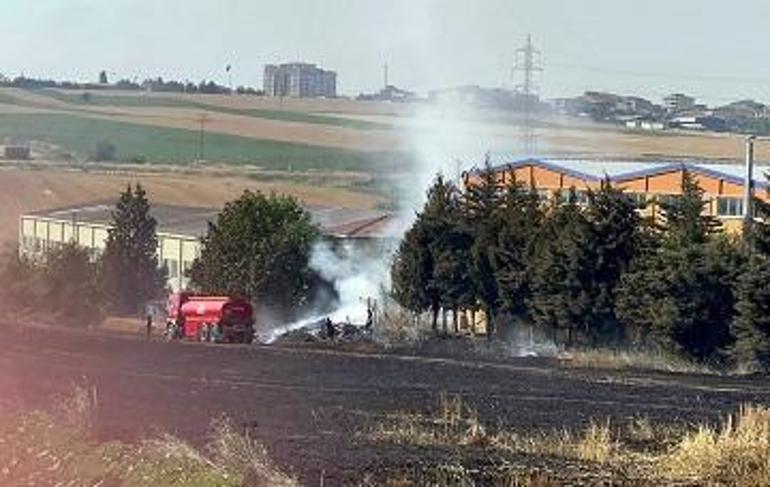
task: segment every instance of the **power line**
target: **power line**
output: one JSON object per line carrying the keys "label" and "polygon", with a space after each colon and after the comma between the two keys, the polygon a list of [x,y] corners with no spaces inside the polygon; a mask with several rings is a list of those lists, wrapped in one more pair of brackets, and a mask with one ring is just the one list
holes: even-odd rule
{"label": "power line", "polygon": [[757,77],[748,77],[709,75],[690,75],[675,73],[657,72],[610,68],[597,66],[580,65],[563,63],[549,63],[549,65],[558,69],[563,69],[590,72],[597,72],[631,77],[697,81],[721,83],[745,83],[770,84],[770,77],[765,78]]}

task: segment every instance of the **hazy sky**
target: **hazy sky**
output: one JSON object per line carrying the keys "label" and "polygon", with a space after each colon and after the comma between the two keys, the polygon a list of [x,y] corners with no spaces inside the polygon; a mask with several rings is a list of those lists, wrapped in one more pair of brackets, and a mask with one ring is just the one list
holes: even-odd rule
{"label": "hazy sky", "polygon": [[261,85],[263,64],[301,59],[338,71],[340,92],[350,94],[381,87],[383,63],[390,63],[391,81],[399,86],[423,92],[431,88],[465,84],[512,86],[510,74],[515,52],[529,32],[543,53],[542,93],[548,97],[577,94],[587,89],[603,89],[626,93],[640,93],[656,100],[675,89],[689,92],[713,104],[750,96],[770,103],[770,1],[761,0],[507,0],[0,0],[0,17],[3,23],[0,74],[94,81],[100,68],[120,77],[143,78],[151,75],[198,81],[204,77],[226,83],[225,66],[232,63],[235,84]]}

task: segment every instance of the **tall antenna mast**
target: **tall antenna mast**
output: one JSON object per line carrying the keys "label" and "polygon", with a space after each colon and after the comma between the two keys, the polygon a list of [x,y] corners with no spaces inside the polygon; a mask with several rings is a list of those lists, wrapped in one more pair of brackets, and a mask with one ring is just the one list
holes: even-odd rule
{"label": "tall antenna mast", "polygon": [[536,138],[532,121],[534,109],[534,103],[538,98],[538,89],[534,78],[536,73],[544,71],[541,64],[542,53],[533,47],[532,35],[528,35],[525,46],[516,50],[515,65],[513,69],[513,74],[515,78],[518,73],[522,73],[522,82],[515,87],[518,97],[521,101],[522,118],[521,123],[521,135],[522,149],[525,156],[533,156],[536,151]]}

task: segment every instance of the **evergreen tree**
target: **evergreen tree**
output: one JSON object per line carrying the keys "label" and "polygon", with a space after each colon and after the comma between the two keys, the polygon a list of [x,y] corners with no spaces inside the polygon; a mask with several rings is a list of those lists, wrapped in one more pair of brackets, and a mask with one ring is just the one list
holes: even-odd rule
{"label": "evergreen tree", "polygon": [[166,281],[166,271],[159,268],[157,253],[158,241],[156,230],[157,223],[150,213],[150,206],[145,191],[138,183],[134,189],[129,185],[126,191],[122,193],[115,209],[112,213],[112,227],[109,231],[102,262],[103,287],[108,301],[113,310],[122,313],[136,313],[147,302],[161,297],[165,289]]}
{"label": "evergreen tree", "polygon": [[608,180],[604,180],[597,192],[589,191],[589,201],[586,211],[586,216],[590,224],[590,238],[594,261],[591,289],[592,303],[588,326],[593,341],[605,340],[621,341],[625,336],[615,311],[615,293],[621,278],[640,249],[642,236],[642,223],[638,211],[638,204],[618,189],[613,187]]}
{"label": "evergreen tree", "polygon": [[435,264],[434,273],[434,279],[440,294],[440,304],[443,309],[453,311],[454,328],[455,332],[458,326],[457,319],[457,310],[472,308],[476,305],[475,300],[475,291],[471,277],[471,250],[473,243],[473,237],[464,221],[457,190],[454,186],[450,184],[448,198],[445,206],[439,214],[428,214],[432,236],[431,253]]}
{"label": "evergreen tree", "polygon": [[617,306],[619,316],[634,329],[636,337],[643,343],[650,344],[703,361],[722,361],[731,343],[730,328],[735,304],[734,285],[744,263],[743,254],[735,242],[726,237],[715,237],[707,243],[676,248],[663,247],[624,277],[618,291]]}
{"label": "evergreen tree", "polygon": [[756,217],[744,230],[744,234],[751,249],[753,251],[766,256],[770,256],[770,204],[762,200],[755,198],[753,203]]}
{"label": "evergreen tree", "polygon": [[465,190],[463,211],[469,229],[474,239],[470,252],[470,275],[478,300],[484,308],[487,320],[487,337],[491,340],[495,334],[495,326],[500,306],[500,294],[496,277],[494,257],[498,252],[498,237],[501,229],[500,220],[498,216],[502,198],[502,190],[498,174],[491,166],[489,159],[486,159],[484,169],[478,172],[478,180],[469,182]]}
{"label": "evergreen tree", "polygon": [[28,258],[20,252],[18,247],[14,245],[3,248],[0,258],[0,284],[3,290],[1,299],[9,306],[20,308],[34,307],[39,295],[34,284],[36,267],[32,259]]}
{"label": "evergreen tree", "polygon": [[45,259],[39,271],[40,282],[42,286],[41,307],[59,315],[63,321],[69,324],[83,326],[93,324],[100,315],[99,282],[99,266],[93,261],[91,251],[74,243],[67,243],[62,246],[51,249],[46,253]]}
{"label": "evergreen tree", "polygon": [[500,225],[493,262],[495,271],[495,277],[500,296],[501,312],[513,322],[528,322],[530,318],[528,303],[531,293],[528,268],[533,243],[545,216],[539,196],[534,189],[527,190],[514,179],[506,186],[499,212]]}
{"label": "evergreen tree", "polygon": [[429,250],[429,236],[426,230],[425,226],[415,223],[406,233],[395,254],[391,269],[391,281],[393,297],[400,305],[414,313],[420,314],[430,309],[431,303],[429,296],[429,287],[432,279],[434,266]]}
{"label": "evergreen tree", "polygon": [[210,224],[207,235],[203,237],[200,256],[193,264],[190,274],[193,285],[204,292],[234,295],[250,299],[283,318],[292,318],[295,312],[305,306],[323,284],[319,276],[309,268],[309,261],[313,246],[319,237],[319,231],[311,221],[310,215],[294,198],[272,194],[268,196],[258,192],[245,191],[240,198],[227,204],[219,215],[215,224]]}
{"label": "evergreen tree", "polygon": [[646,252],[634,265],[632,271],[624,276],[617,294],[616,305],[620,318],[631,327],[637,341],[688,355],[698,360],[722,360],[731,340],[729,330],[734,304],[733,286],[743,264],[743,256],[739,246],[733,240],[715,235],[720,225],[715,218],[704,214],[703,191],[691,175],[685,171],[682,184],[682,195],[671,197],[661,205],[663,210],[662,245],[653,252]]}
{"label": "evergreen tree", "polygon": [[733,357],[737,363],[749,369],[767,369],[770,365],[770,284],[770,258],[763,254],[753,254],[749,260],[746,270],[738,279],[736,290],[735,316],[731,330],[734,341],[732,352]]}
{"label": "evergreen tree", "polygon": [[681,186],[682,195],[669,196],[659,204],[662,214],[664,238],[664,244],[672,248],[680,248],[684,246],[705,243],[710,235],[718,232],[721,225],[716,218],[705,213],[705,209],[708,203],[704,198],[704,190],[698,185],[697,181],[689,171],[684,170]]}
{"label": "evergreen tree", "polygon": [[469,305],[473,298],[469,270],[468,258],[472,241],[472,237],[465,228],[461,217],[456,186],[438,175],[428,192],[426,203],[398,250],[391,272],[395,299],[405,307],[415,312],[432,311],[432,328],[437,332],[438,314],[442,308],[455,310]]}
{"label": "evergreen tree", "polygon": [[592,308],[592,268],[595,262],[592,248],[590,224],[575,202],[575,191],[571,190],[566,203],[560,202],[561,196],[556,198],[537,236],[529,270],[531,278],[532,294],[529,300],[535,324],[545,330],[551,330],[555,336],[557,329],[567,333],[566,341],[568,346],[573,344],[576,332],[588,333],[590,326],[590,315]]}

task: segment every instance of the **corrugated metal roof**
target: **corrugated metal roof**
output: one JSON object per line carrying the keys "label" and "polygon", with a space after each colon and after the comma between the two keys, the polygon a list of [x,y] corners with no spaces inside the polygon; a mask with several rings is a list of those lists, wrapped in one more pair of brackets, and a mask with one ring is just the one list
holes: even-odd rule
{"label": "corrugated metal roof", "polygon": [[[695,161],[623,161],[580,159],[541,158],[507,159],[503,156],[490,156],[491,165],[496,169],[511,168],[533,165],[568,174],[578,178],[590,181],[600,180],[609,177],[612,182],[621,182],[650,175],[679,170],[683,168],[697,174],[702,174],[725,180],[737,184],[743,184],[745,170],[743,164],[732,164],[702,163]],[[770,166],[757,165],[754,170],[754,185],[763,188],[770,188],[767,176],[770,175]],[[481,169],[476,168],[472,173],[478,173]]]}
{"label": "corrugated metal roof", "polygon": [[[328,208],[312,207],[307,209],[314,223],[318,226],[323,234],[338,238],[391,238],[397,236],[397,219],[393,214],[384,211],[361,209],[350,209],[338,207]],[[170,205],[152,204],[151,212],[158,224],[157,229],[159,233],[171,234],[199,238],[206,234],[209,222],[216,222],[217,216],[220,210],[215,208],[187,207]],[[68,221],[75,221],[108,226],[111,222],[111,215],[116,203],[108,201],[101,201],[88,204],[41,211],[30,214],[37,217]]]}

